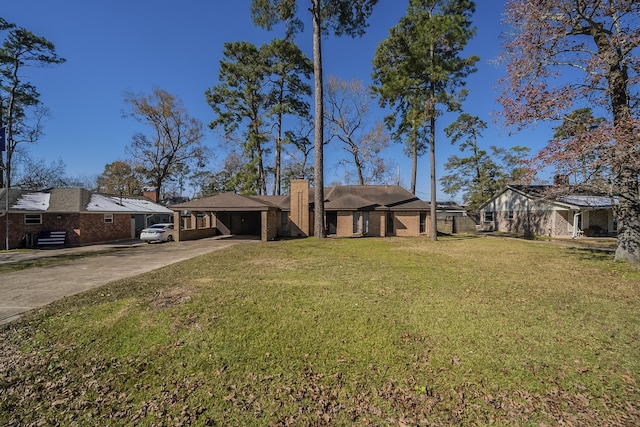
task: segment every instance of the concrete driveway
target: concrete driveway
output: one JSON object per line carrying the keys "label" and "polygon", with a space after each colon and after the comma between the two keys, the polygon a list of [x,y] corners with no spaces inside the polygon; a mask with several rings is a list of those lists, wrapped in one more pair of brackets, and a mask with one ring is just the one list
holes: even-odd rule
{"label": "concrete driveway", "polygon": [[12,273],[0,274],[0,324],[8,323],[28,311],[40,307],[67,296],[79,293],[110,282],[148,272],[161,267],[241,243],[257,243],[259,239],[222,236],[192,241],[152,244],[133,242],[88,246],[73,248],[49,249],[23,252],[19,251],[0,253],[0,263],[17,262],[29,259],[108,250],[113,252],[86,257],[51,266],[27,269]]}

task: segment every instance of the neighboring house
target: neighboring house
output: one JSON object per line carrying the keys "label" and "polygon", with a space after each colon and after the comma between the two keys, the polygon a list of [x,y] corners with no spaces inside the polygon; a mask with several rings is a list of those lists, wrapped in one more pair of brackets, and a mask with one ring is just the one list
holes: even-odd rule
{"label": "neighboring house", "polygon": [[[121,196],[96,193],[80,188],[56,188],[40,191],[33,191],[10,189],[8,201],[6,188],[0,191],[0,235],[4,249],[7,227],[9,232],[9,248],[38,245],[38,238],[50,232],[57,232],[66,245],[77,245],[131,239],[137,237],[144,227],[153,223],[172,221],[173,211],[153,202],[147,198],[139,196]],[[5,210],[8,202],[8,216]]]}
{"label": "neighboring house", "polygon": [[529,235],[543,235],[553,237],[578,237],[582,235],[593,236],[616,236],[616,225],[611,198],[586,187],[575,187],[556,195],[549,191],[551,186],[532,186],[510,185],[479,207],[481,230],[523,233]]}
{"label": "neighboring house", "polygon": [[[306,180],[292,180],[290,194],[286,196],[246,196],[233,193],[225,193],[171,206],[175,213],[174,223],[180,223],[179,239],[187,240],[217,235],[255,235],[266,241],[281,237],[306,237],[314,234],[313,208],[314,190]],[[325,220],[327,235],[339,237],[372,236],[417,236],[430,233],[427,218],[430,208],[428,204],[401,187],[380,185],[376,186],[338,186],[325,189]]]}

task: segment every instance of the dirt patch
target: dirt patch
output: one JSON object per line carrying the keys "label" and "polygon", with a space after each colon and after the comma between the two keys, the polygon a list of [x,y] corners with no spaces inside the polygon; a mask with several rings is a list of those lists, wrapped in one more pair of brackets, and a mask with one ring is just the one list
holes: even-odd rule
{"label": "dirt patch", "polygon": [[192,300],[191,290],[184,288],[179,287],[175,288],[165,289],[156,292],[151,298],[150,302],[153,307],[157,309],[163,309],[187,302]]}

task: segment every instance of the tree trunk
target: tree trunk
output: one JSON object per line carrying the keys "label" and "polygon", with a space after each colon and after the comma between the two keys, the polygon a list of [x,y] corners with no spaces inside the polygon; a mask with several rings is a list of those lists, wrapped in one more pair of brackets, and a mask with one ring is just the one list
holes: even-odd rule
{"label": "tree trunk", "polygon": [[314,147],[314,235],[318,238],[322,238],[326,237],[326,232],[324,224],[324,184],[323,155],[324,139],[323,132],[324,128],[323,87],[321,46],[321,19],[320,0],[312,0],[313,42],[314,68],[314,90],[315,112]]}
{"label": "tree trunk", "polygon": [[636,263],[640,263],[640,195],[638,185],[637,172],[631,168],[624,168],[621,179],[619,200],[617,210],[617,221],[618,225],[617,236],[617,246],[614,259],[618,260]]}
{"label": "tree trunk", "polygon": [[282,144],[281,139],[281,131],[282,127],[281,122],[281,118],[279,118],[278,129],[278,134],[276,137],[276,146],[274,172],[274,180],[273,193],[271,194],[277,195],[281,194],[281,147]]}
{"label": "tree trunk", "polygon": [[[430,152],[430,169],[431,191],[430,211],[431,219],[431,241],[437,241],[437,219],[436,215],[437,201],[436,160],[435,153],[435,136],[436,114],[436,106],[435,85],[433,81],[431,81],[430,86]],[[433,44],[430,47],[430,56],[431,68],[434,69],[434,52],[435,48]]]}
{"label": "tree trunk", "polygon": [[608,34],[602,25],[593,24],[590,28],[594,41],[600,53],[609,60],[607,79],[615,132],[614,169],[616,173],[618,204],[616,211],[618,227],[617,233],[617,246],[615,254],[616,260],[640,263],[640,196],[638,179],[639,173],[638,167],[627,163],[628,153],[635,151],[638,141],[635,131],[631,113],[628,91],[629,78],[626,66],[622,64],[623,59],[618,54],[610,42]]}
{"label": "tree trunk", "polygon": [[[277,131],[275,149],[274,181],[273,192],[272,194],[277,195],[281,195],[281,163],[282,141],[283,117],[282,112],[278,112],[277,119]],[[281,105],[283,103],[284,93],[284,89],[281,83],[278,99],[278,103]]]}
{"label": "tree trunk", "polygon": [[415,126],[415,121],[414,119],[412,126],[411,158],[412,166],[411,175],[411,185],[410,192],[415,195],[416,193],[417,170],[418,158],[418,151],[417,130]]}
{"label": "tree trunk", "polygon": [[155,201],[156,203],[160,203],[161,202],[160,197],[161,187],[162,181],[158,180],[156,181],[155,194]]}
{"label": "tree trunk", "polygon": [[[0,188],[4,188],[5,186],[5,176],[4,169],[5,165],[4,158],[2,154],[2,152],[0,152]],[[3,112],[4,104],[3,99],[0,95],[0,128],[3,127]],[[6,143],[6,138],[5,140],[5,145]]]}
{"label": "tree trunk", "polygon": [[436,211],[437,203],[436,194],[437,190],[436,173],[435,142],[435,117],[431,117],[430,122],[430,170],[431,192],[430,208],[431,222],[431,241],[437,241],[437,222]]}
{"label": "tree trunk", "polygon": [[365,184],[364,179],[363,166],[358,153],[358,149],[356,144],[352,143],[351,144],[351,148],[353,151],[354,163],[356,167],[358,178],[358,182],[360,186],[366,185]]}

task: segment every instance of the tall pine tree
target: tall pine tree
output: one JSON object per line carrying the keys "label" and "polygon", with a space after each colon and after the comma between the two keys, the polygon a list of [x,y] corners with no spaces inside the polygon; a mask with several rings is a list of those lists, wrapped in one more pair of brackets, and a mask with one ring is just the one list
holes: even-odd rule
{"label": "tall pine tree", "polygon": [[[412,171],[412,192],[415,192],[416,165],[420,147],[428,144],[430,149],[431,217],[431,238],[437,241],[435,151],[436,119],[444,111],[458,111],[467,92],[463,87],[467,76],[476,70],[475,63],[480,59],[474,55],[464,58],[460,56],[470,38],[476,33],[470,19],[475,10],[474,2],[466,0],[411,0],[407,12],[397,25],[391,29],[388,38],[380,43],[375,53],[373,79],[381,106],[390,106],[396,110],[387,123],[396,130],[396,136],[404,134],[412,137],[410,141],[414,167]],[[417,140],[421,136],[426,137],[426,142]]]}
{"label": "tall pine tree", "polygon": [[332,33],[338,36],[345,34],[352,36],[362,35],[367,25],[366,21],[378,0],[360,0],[356,2],[352,0],[252,0],[251,10],[252,18],[257,25],[270,30],[279,22],[286,22],[288,35],[301,31],[304,26],[301,19],[297,15],[297,9],[298,5],[311,12],[313,30],[314,96],[315,125],[314,132],[314,235],[321,238],[326,237],[326,231],[324,225],[324,159],[323,153],[324,143],[324,119],[323,88],[322,53],[321,41],[323,36]]}

